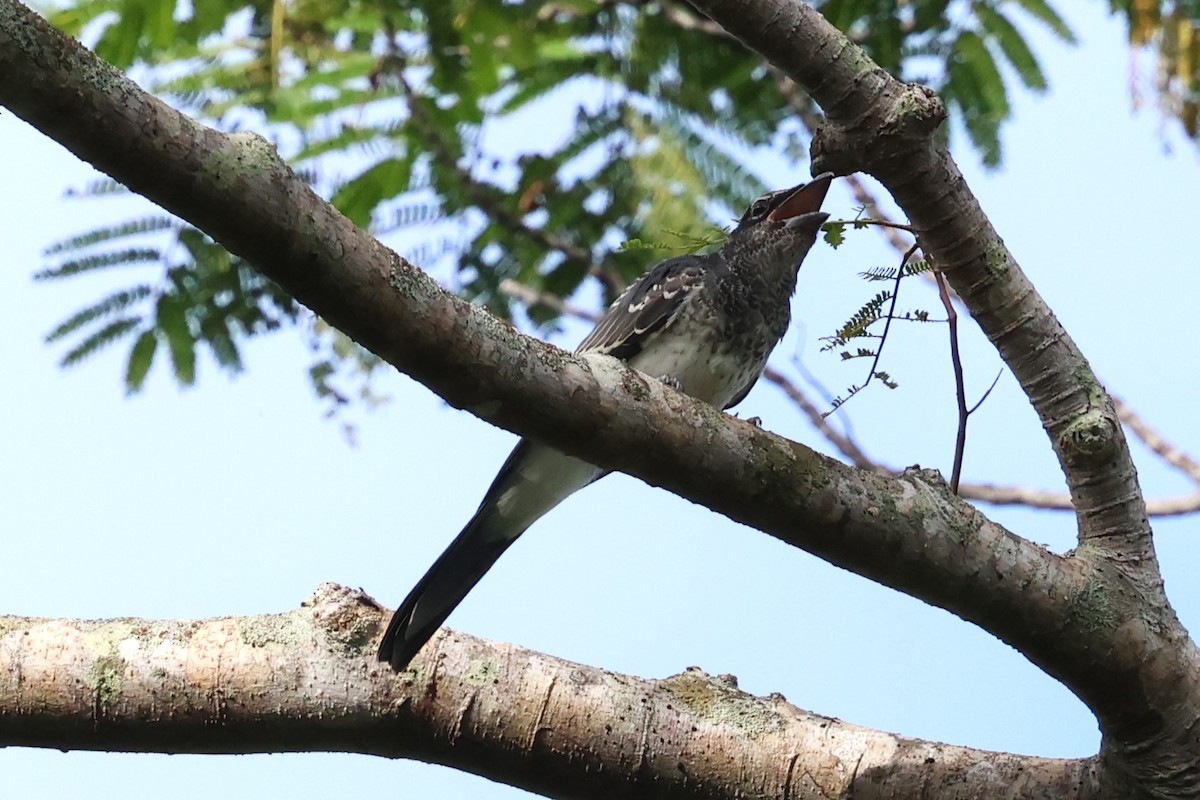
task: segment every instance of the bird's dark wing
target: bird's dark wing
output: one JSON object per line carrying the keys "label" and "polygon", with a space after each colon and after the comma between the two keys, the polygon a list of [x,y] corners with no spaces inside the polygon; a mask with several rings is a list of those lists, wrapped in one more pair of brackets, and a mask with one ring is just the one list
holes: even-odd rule
{"label": "bird's dark wing", "polygon": [[719,265],[720,255],[714,254],[705,256],[686,255],[666,260],[655,267],[624,292],[608,309],[591,332],[576,349],[577,353],[594,352],[628,360],[640,352],[648,339],[670,321],[679,311],[693,292],[703,286],[708,272]]}

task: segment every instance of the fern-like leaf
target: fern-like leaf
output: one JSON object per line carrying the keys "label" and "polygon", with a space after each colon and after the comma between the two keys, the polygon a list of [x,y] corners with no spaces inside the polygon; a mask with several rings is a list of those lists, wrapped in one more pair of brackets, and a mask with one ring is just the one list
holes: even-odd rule
{"label": "fern-like leaf", "polygon": [[45,338],[46,343],[55,342],[96,320],[124,311],[137,302],[150,296],[154,292],[150,286],[142,285],[113,293],[100,301],[72,315],[53,329]]}
{"label": "fern-like leaf", "polygon": [[852,339],[867,336],[867,328],[881,318],[881,311],[884,304],[893,298],[892,291],[882,291],[869,300],[853,314],[832,337],[821,337],[826,343],[820,350],[827,351],[844,346]]}
{"label": "fern-like leaf", "polygon": [[158,338],[153,331],[144,331],[136,340],[128,358],[125,379],[126,390],[127,394],[135,394],[142,389],[153,360],[157,348]]}
{"label": "fern-like leaf", "polygon": [[139,326],[142,321],[141,317],[127,317],[110,322],[91,334],[64,356],[60,362],[61,366],[66,367],[73,366]]}
{"label": "fern-like leaf", "polygon": [[63,263],[62,265],[35,273],[34,279],[39,281],[60,279],[105,268],[157,262],[162,258],[161,252],[154,248],[131,248],[126,250],[88,256]]}
{"label": "fern-like leaf", "polygon": [[170,217],[162,216],[154,216],[124,222],[113,226],[94,230],[55,243],[46,248],[44,255],[48,256],[82,250],[106,241],[169,229],[178,226],[178,221]]}

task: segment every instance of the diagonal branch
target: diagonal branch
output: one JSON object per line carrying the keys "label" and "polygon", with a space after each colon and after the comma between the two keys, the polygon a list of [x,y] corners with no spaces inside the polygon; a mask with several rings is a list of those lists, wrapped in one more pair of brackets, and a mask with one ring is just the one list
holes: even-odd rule
{"label": "diagonal branch", "polygon": [[844,39],[810,6],[778,0],[699,0],[696,5],[807,88],[824,109],[828,123],[819,130],[812,145],[816,166],[842,174],[862,170],[877,177],[892,194],[918,231],[922,248],[932,256],[1018,380],[1041,419],[1065,473],[1079,521],[1080,538],[1122,564],[1135,568],[1148,587],[1157,582],[1157,568],[1136,473],[1114,407],[1081,353],[1032,286],[991,225],[935,131],[946,115],[943,105],[931,90],[900,83],[873,65],[857,47]]}
{"label": "diagonal branch", "polygon": [[[131,81],[9,0],[0,0],[0,71],[12,78],[0,83],[0,102],[109,174],[205,231],[251,263],[337,327],[453,404],[492,422],[603,466],[628,472],[861,574],[953,611],[1025,650],[1053,673],[1071,678],[1073,657],[1094,663],[1092,640],[1062,648],[1063,613],[1090,580],[1086,566],[1012,535],[948,493],[938,476],[915,471],[896,478],[856,470],[680,395],[606,357],[577,357],[525,336],[437,286],[433,280],[352,224],[293,174],[264,139],[249,133],[228,135],[206,128],[143,92]],[[1073,684],[1084,694],[1095,673],[1087,670]],[[105,119],[104,126],[79,126],[78,119]]]}
{"label": "diagonal branch", "polygon": [[[839,450],[854,466],[884,472],[897,472],[882,467],[869,457],[853,438],[842,433],[830,424],[818,406],[799,387],[780,371],[768,365],[763,373],[763,378],[778,387],[801,411],[816,430]],[[598,315],[564,300],[556,295],[543,292],[510,279],[506,279],[500,283],[500,290],[511,297],[527,304],[544,306],[558,313],[593,322],[598,320]]]}
{"label": "diagonal branch", "polygon": [[[0,0],[0,103],[109,174],[205,231],[369,349],[458,407],[598,465],[630,473],[871,579],[951,611],[1000,637],[1070,688],[1096,712],[1104,735],[1103,778],[1114,790],[1153,786],[1155,796],[1188,796],[1200,789],[1193,730],[1200,715],[1200,658],[1162,594],[1144,519],[1128,517],[1143,506],[1133,475],[1121,476],[1129,455],[1109,403],[1079,354],[1000,244],[945,152],[927,138],[939,106],[919,90],[895,86],[806,5],[771,2],[704,3],[727,12],[723,23],[741,30],[828,105],[831,119],[876,127],[834,129],[817,149],[829,163],[844,165],[869,152],[872,167],[896,196],[964,300],[997,345],[1038,409],[1064,463],[1087,547],[1064,558],[1013,535],[949,493],[938,475],[912,469],[897,478],[854,469],[696,402],[604,356],[578,357],[525,336],[439,288],[433,280],[348,221],[293,174],[261,136],[211,131],[157,100],[12,0]],[[1142,566],[1097,557],[1098,552],[1127,558],[1142,551]],[[1097,486],[1080,485],[1079,475],[1094,475]]]}

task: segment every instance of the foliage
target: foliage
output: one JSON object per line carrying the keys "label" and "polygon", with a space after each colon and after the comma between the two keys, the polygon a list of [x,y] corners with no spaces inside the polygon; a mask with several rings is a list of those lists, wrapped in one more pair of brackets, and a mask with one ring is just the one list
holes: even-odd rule
{"label": "foliage", "polygon": [[[500,289],[506,278],[564,298],[595,277],[610,298],[663,252],[620,242],[662,242],[664,231],[683,242],[708,242],[714,222],[723,222],[767,187],[742,164],[757,150],[793,154],[792,175],[801,176],[813,108],[759,58],[682,2],[415,0],[382,3],[359,0],[211,0],[183,5],[170,0],[77,0],[49,13],[50,20],[118,66],[136,68],[142,81],[173,104],[225,130],[251,126],[274,139],[284,153],[342,212],[500,316],[513,316],[512,300]],[[157,268],[160,277],[120,287],[63,322],[48,338],[68,341],[67,364],[121,338],[132,343],[125,375],[130,391],[140,388],[157,354],[165,352],[180,384],[195,380],[197,345],[203,344],[223,370],[240,369],[239,342],[301,319],[291,301],[200,233],[163,216],[112,224],[59,243],[49,253],[57,262],[40,276],[60,278],[101,269]],[[1032,91],[1045,89],[1046,79],[1014,19],[1071,40],[1065,24],[1043,0],[951,2],[944,0],[827,0],[818,6],[890,71],[938,86],[986,161],[999,163],[1001,126],[1009,114],[1006,70]],[[371,357],[321,331],[312,373],[314,387],[337,405],[350,401],[328,382],[349,363],[370,376]],[[554,325],[556,312],[543,304],[526,311],[537,325]],[[87,197],[114,190],[103,183],[82,192]]]}
{"label": "foliage", "polygon": [[[1152,88],[1164,117],[1177,119],[1190,139],[1200,139],[1200,3],[1195,0],[1168,0],[1164,2],[1133,2],[1129,0],[1110,0],[1111,10],[1124,16],[1127,22],[1129,43],[1136,54],[1150,54],[1156,60]],[[1131,81],[1134,103],[1139,106],[1144,102],[1138,82]]]}
{"label": "foliage", "polygon": [[[907,255],[900,267],[875,267],[859,273],[859,277],[868,282],[888,281],[893,284],[891,289],[878,292],[868,300],[831,336],[822,337],[822,352],[837,351],[842,360],[870,359],[871,365],[866,377],[861,383],[851,385],[843,395],[835,396],[830,402],[830,408],[826,415],[833,412],[875,380],[892,389],[898,388],[898,382],[888,373],[878,369],[883,349],[892,321],[927,322],[947,320],[934,320],[926,310],[921,309],[899,312],[896,307],[901,282],[904,278],[932,271],[932,264],[926,260],[911,260]],[[851,223],[857,228],[867,225],[868,221],[858,220]],[[877,332],[879,322],[883,323],[882,332]]]}
{"label": "foliage", "polygon": [[61,360],[64,365],[73,364],[122,337],[133,341],[126,367],[125,386],[130,393],[140,390],[160,346],[168,353],[176,381],[187,386],[195,381],[197,344],[204,343],[219,366],[235,373],[243,367],[237,341],[280,328],[285,323],[296,321],[300,308],[286,293],[199,231],[162,215],[132,220],[58,242],[47,249],[48,255],[66,259],[36,274],[38,280],[57,280],[98,270],[129,269],[149,264],[160,277],[150,281],[138,279],[70,316],[46,336],[51,343],[78,333],[80,337]]}

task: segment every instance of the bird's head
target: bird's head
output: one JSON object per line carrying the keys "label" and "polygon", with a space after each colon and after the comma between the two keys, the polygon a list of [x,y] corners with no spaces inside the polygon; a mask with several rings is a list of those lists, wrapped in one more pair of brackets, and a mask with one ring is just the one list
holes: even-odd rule
{"label": "bird's head", "polygon": [[791,188],[769,193],[755,200],[743,215],[726,243],[731,249],[755,253],[757,262],[767,258],[797,268],[815,242],[821,227],[830,215],[820,210],[834,174],[826,172],[807,182]]}

